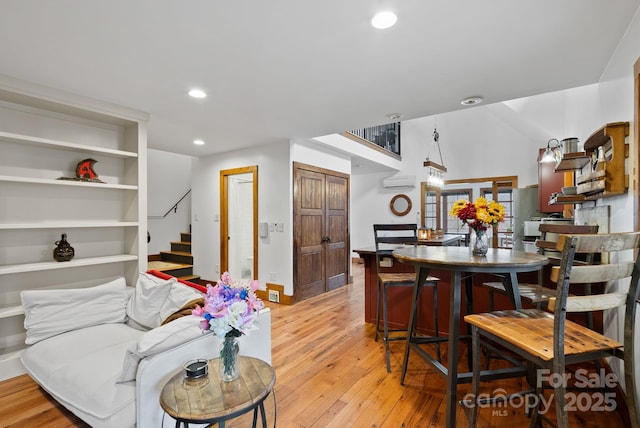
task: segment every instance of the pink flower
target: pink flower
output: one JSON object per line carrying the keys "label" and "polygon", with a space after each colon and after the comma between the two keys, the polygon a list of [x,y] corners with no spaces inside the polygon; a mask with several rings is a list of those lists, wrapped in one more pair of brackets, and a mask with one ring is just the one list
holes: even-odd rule
{"label": "pink flower", "polygon": [[237,336],[253,329],[259,310],[264,307],[263,302],[257,298],[255,292],[259,287],[259,282],[255,280],[249,282],[235,283],[228,272],[224,272],[215,286],[207,285],[207,291],[204,297],[204,308],[197,307],[191,314],[204,318],[199,324],[204,331],[210,330],[221,338],[229,334]]}

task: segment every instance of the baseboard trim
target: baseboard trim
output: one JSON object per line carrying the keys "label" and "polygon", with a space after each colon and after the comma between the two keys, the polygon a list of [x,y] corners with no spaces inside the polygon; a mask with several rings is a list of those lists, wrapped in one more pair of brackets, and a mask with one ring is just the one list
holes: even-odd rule
{"label": "baseboard trim", "polygon": [[269,301],[269,290],[277,291],[279,295],[279,301],[278,303],[286,305],[292,305],[295,301],[294,296],[289,296],[284,294],[284,286],[277,284],[270,283],[266,283],[266,290],[257,290],[256,295],[265,302],[274,303]]}

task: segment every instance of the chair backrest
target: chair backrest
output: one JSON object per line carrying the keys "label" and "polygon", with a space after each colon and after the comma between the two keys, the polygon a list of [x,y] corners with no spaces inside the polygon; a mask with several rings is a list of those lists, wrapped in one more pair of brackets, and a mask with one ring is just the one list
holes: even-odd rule
{"label": "chair backrest", "polygon": [[[637,295],[637,290],[640,271],[638,269],[640,258],[636,257],[635,262],[631,259],[624,259],[624,255],[618,255],[616,263],[584,265],[574,265],[575,254],[615,253],[628,250],[637,250],[640,246],[640,232],[625,233],[590,235],[560,235],[556,247],[562,254],[560,265],[552,267],[550,277],[552,281],[558,284],[556,296],[549,301],[549,308],[558,316],[563,316],[567,312],[584,312],[608,309],[625,305],[630,295]],[[602,294],[598,294],[583,296],[568,296],[569,284],[587,284],[601,282],[607,283]],[[621,291],[617,288],[609,286],[612,282],[622,280],[629,277],[633,278],[628,292]]]}
{"label": "chair backrest", "polygon": [[[640,425],[640,418],[638,414],[637,382],[635,333],[637,308],[640,295],[640,232],[588,235],[560,235],[556,249],[563,251],[560,266],[552,267],[551,279],[558,284],[555,298],[549,302],[549,307],[554,313],[554,340],[553,349],[556,360],[564,360],[564,350],[565,338],[564,329],[567,312],[576,312],[595,311],[625,306],[623,349],[618,354],[624,361],[626,403],[629,403],[630,418],[636,427]],[[609,258],[616,263],[596,265],[574,265],[573,261],[575,254],[585,254],[605,252],[618,253],[628,251]],[[569,283],[583,284],[592,282],[606,282],[603,294],[584,296],[568,296]],[[624,292],[624,280],[630,278],[628,290]]]}
{"label": "chair backrest", "polygon": [[[562,234],[597,234],[599,229],[599,225],[585,225],[563,224],[553,224],[541,223],[538,228],[541,234],[540,239],[536,240],[536,245],[539,250],[539,253],[545,255],[545,253],[550,252],[556,254],[557,239],[552,239]],[[557,253],[558,258],[561,256]]]}
{"label": "chair backrest", "polygon": [[373,225],[377,264],[378,262],[378,265],[383,258],[391,256],[393,250],[393,246],[397,246],[405,244],[414,244],[418,242],[417,231],[417,224],[375,224]]}
{"label": "chair backrest", "polygon": [[409,243],[416,243],[418,239],[417,234],[417,224],[373,224],[376,251],[380,250],[380,244],[395,244],[399,245]]}
{"label": "chair backrest", "polygon": [[[556,296],[549,301],[549,309],[557,312],[556,306],[560,306],[562,312],[583,312],[604,310],[625,305],[627,301],[627,293],[607,286],[602,294],[597,294],[585,296],[569,296],[569,284],[587,284],[597,282],[609,283],[631,277],[638,274],[635,269],[640,259],[632,260],[625,260],[620,257],[618,262],[598,265],[574,265],[575,254],[611,253],[638,249],[640,241],[640,231],[631,233],[616,233],[596,235],[560,235],[556,248],[563,253],[559,266],[551,267],[551,281],[558,284]],[[637,287],[636,283],[629,288]]]}

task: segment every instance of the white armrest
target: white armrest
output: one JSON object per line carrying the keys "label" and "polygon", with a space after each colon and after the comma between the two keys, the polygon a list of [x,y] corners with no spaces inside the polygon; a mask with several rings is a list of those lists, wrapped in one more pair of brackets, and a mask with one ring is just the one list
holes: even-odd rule
{"label": "white armrest", "polygon": [[[165,426],[175,427],[175,420],[164,414],[159,402],[160,393],[163,387],[170,378],[182,370],[184,363],[192,359],[201,358],[211,359],[219,356],[220,339],[212,334],[208,333],[172,349],[143,359],[139,364],[136,377],[136,402],[137,428],[155,428]],[[259,358],[271,364],[271,318],[269,308],[264,308],[258,316],[258,330],[251,331],[249,335],[243,335],[239,339],[240,354]]]}

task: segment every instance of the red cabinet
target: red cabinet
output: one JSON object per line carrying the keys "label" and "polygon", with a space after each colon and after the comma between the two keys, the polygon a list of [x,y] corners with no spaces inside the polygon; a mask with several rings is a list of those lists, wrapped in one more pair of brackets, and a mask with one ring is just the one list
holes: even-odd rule
{"label": "red cabinet", "polygon": [[539,150],[538,163],[539,207],[539,211],[543,213],[550,213],[563,212],[563,205],[550,205],[549,203],[551,195],[555,193],[561,193],[564,182],[564,172],[555,172],[555,162],[543,163],[539,163],[546,149],[542,148]]}

